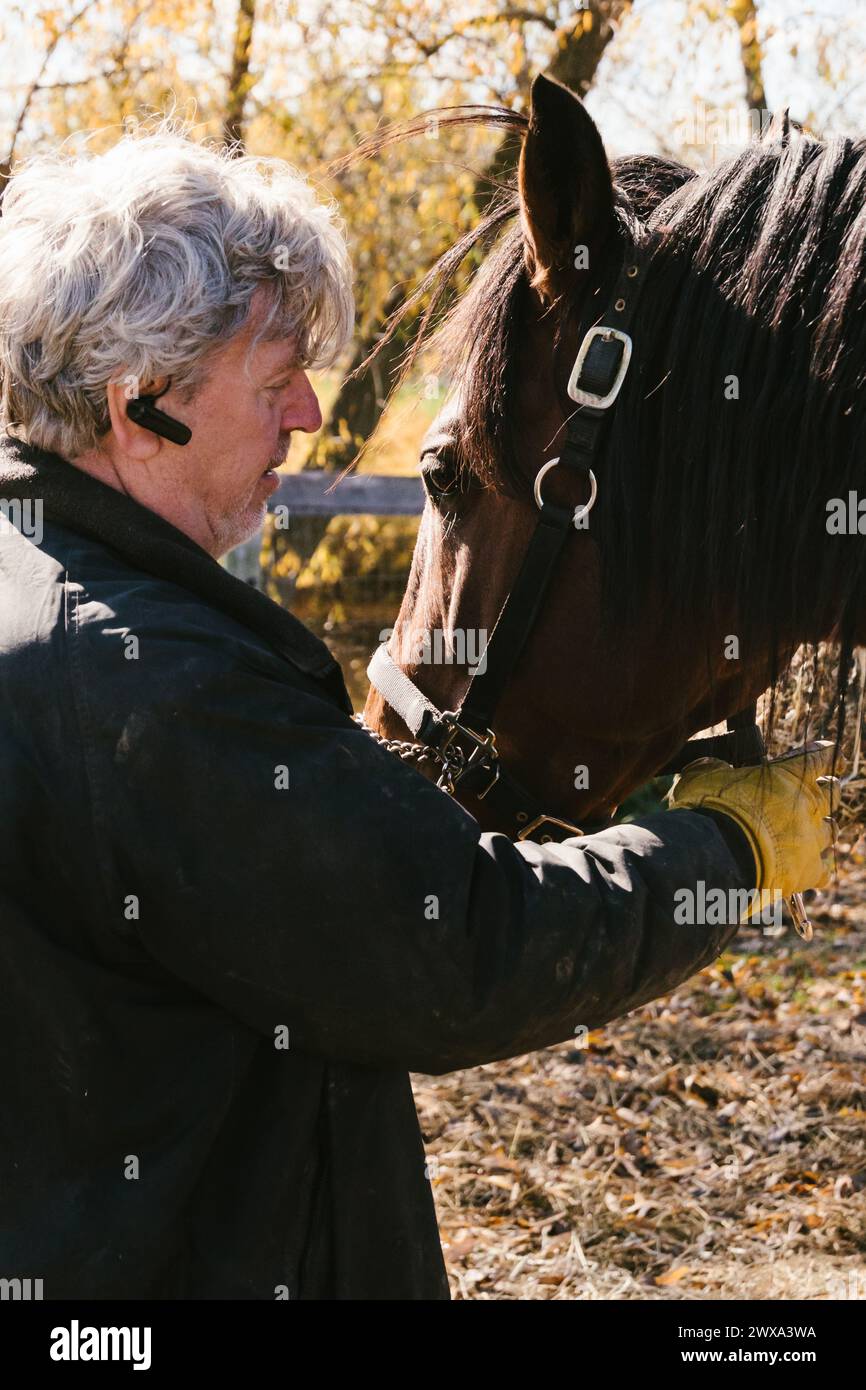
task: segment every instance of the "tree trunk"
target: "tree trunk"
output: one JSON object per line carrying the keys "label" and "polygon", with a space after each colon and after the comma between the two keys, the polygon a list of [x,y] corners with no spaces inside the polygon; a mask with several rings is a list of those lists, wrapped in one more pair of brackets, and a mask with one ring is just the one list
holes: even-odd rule
{"label": "tree trunk", "polygon": [[256,0],[239,0],[235,32],[231,73],[229,80],[222,132],[223,143],[227,145],[239,144],[242,148],[244,140],[244,121],[246,101],[254,82],[250,74],[250,67]]}
{"label": "tree trunk", "polygon": [[558,47],[547,70],[549,75],[568,86],[580,96],[584,97],[594,81],[600,61],[616,30],[616,26],[632,8],[632,0],[592,0],[578,15],[572,31],[560,30],[557,36]]}
{"label": "tree trunk", "polygon": [[[243,153],[245,138],[245,111],[247,99],[254,82],[250,75],[250,67],[256,0],[239,0],[234,39],[231,71],[228,84],[222,129],[223,145],[234,147],[234,153]],[[264,531],[260,531],[232,552],[224,559],[225,566],[229,571],[257,588],[264,588],[260,558]]]}
{"label": "tree trunk", "polygon": [[[374,432],[386,403],[392,372],[397,366],[400,357],[410,344],[417,320],[403,324],[384,347],[370,369],[361,375],[343,382],[321,432],[303,464],[304,469],[320,469],[337,472],[347,466]],[[325,533],[329,519],[315,516],[302,516],[293,519],[289,540],[304,566],[311,557]],[[400,304],[405,290],[396,285],[388,294],[376,324],[376,333]],[[352,359],[349,372],[356,370],[375,345],[374,333],[361,338]]]}
{"label": "tree trunk", "polygon": [[[369,371],[359,377],[344,381],[330,410],[328,419],[303,467],[337,471],[346,466],[375,429],[386,401],[392,372],[411,339],[415,324],[400,331],[386,344]],[[356,348],[349,369],[349,374],[358,368],[375,345],[377,333],[399,306],[404,294],[403,286],[394,286],[386,297],[372,332],[364,335]]]}
{"label": "tree trunk", "polygon": [[732,0],[729,11],[737,24],[739,31],[741,57],[744,74],[746,102],[750,112],[761,114],[767,109],[762,67],[762,55],[758,35],[757,7],[753,0]]}

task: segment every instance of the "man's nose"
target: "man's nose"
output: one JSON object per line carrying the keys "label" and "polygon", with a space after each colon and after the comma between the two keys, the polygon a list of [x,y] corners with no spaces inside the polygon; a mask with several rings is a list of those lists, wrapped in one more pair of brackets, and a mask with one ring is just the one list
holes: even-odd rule
{"label": "man's nose", "polygon": [[317,396],[308,376],[304,372],[303,377],[303,386],[300,400],[293,403],[286,416],[286,427],[289,431],[299,429],[305,432],[315,432],[321,428],[322,422],[322,415]]}

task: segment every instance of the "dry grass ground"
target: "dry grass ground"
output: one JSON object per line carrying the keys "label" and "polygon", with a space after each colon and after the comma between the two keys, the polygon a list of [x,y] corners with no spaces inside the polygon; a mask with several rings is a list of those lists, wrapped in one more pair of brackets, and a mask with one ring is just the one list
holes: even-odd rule
{"label": "dry grass ground", "polygon": [[569,1045],[439,1078],[413,1077],[453,1295],[457,1299],[775,1299],[866,1298],[866,871],[858,849],[843,855],[838,888],[813,900],[814,941],[807,946],[790,929],[777,938],[743,927],[731,952],[669,996],[590,1035],[586,1047]]}

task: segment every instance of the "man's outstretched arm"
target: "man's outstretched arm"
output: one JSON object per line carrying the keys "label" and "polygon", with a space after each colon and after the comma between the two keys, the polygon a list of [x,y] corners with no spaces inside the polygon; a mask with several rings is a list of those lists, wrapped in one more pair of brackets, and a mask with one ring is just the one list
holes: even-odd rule
{"label": "man's outstretched arm", "polygon": [[114,848],[118,913],[130,893],[140,900],[136,930],[148,954],[266,1036],[286,1027],[292,1049],[365,1064],[440,1073],[568,1040],[578,1026],[596,1027],[667,991],[715,958],[736,931],[736,917],[721,925],[687,925],[675,921],[677,889],[750,889],[756,882],[734,826],[728,835],[710,815],[679,810],[558,846],[513,842],[503,835],[483,833],[468,812],[375,742],[329,703],[248,669],[233,669],[184,683],[183,693],[138,711],[108,768],[103,831]]}

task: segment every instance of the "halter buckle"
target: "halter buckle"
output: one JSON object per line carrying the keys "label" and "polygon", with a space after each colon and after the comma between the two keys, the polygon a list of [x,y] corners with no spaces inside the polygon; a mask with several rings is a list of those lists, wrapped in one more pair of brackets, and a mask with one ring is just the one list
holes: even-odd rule
{"label": "halter buckle", "polygon": [[[579,350],[567,386],[568,396],[578,404],[601,410],[607,410],[617,398],[626,375],[632,354],[632,338],[624,331],[604,325],[596,325],[587,331]],[[606,394],[602,395],[579,386],[579,381],[589,353],[596,339],[605,342],[618,341],[622,346],[622,352],[614,380]]]}

